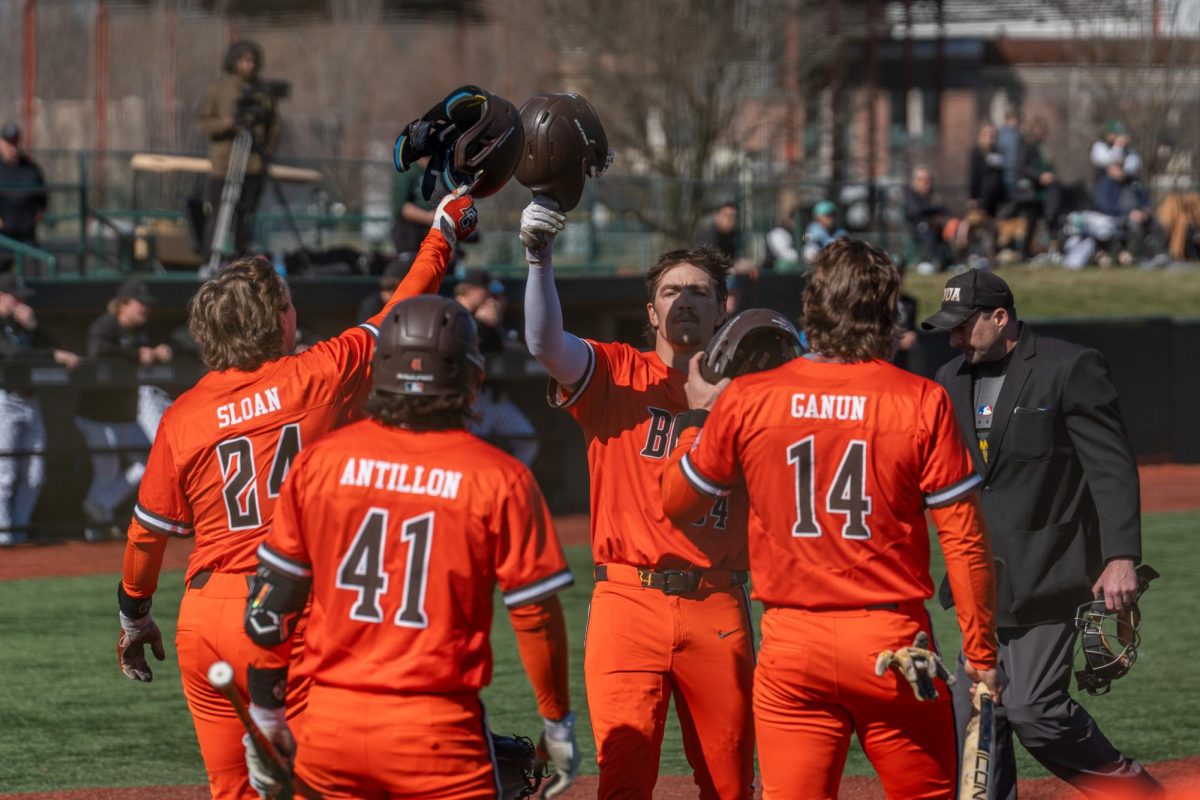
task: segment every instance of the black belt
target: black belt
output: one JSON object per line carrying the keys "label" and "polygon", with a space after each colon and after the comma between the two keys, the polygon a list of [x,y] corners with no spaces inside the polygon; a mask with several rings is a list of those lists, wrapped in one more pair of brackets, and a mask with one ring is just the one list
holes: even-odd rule
{"label": "black belt", "polygon": [[619,564],[601,564],[594,568],[595,581],[607,581],[661,591],[667,595],[678,595],[691,593],[704,589],[719,589],[748,584],[749,573],[745,571],[710,569],[676,570],[656,570]]}

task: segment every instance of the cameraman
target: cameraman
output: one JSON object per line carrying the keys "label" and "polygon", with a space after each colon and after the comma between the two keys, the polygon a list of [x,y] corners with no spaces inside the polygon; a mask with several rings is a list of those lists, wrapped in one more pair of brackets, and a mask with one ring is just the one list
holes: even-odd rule
{"label": "cameraman", "polygon": [[244,40],[230,46],[223,63],[224,76],[209,86],[197,120],[198,127],[210,139],[209,150],[211,169],[205,197],[206,220],[204,241],[206,250],[211,249],[215,224],[235,137],[240,128],[249,129],[253,139],[253,150],[248,161],[240,196],[233,217],[235,256],[247,255],[253,240],[255,215],[263,185],[263,155],[270,159],[278,142],[279,128],[273,100],[269,93],[260,91],[259,76],[263,63],[262,48],[255,42]]}

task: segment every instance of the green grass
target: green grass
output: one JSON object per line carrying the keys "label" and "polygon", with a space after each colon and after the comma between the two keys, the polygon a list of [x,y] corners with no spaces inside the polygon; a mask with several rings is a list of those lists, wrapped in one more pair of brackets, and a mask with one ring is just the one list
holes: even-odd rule
{"label": "green grass", "polygon": [[[115,576],[0,582],[0,674],[8,679],[0,697],[0,792],[111,786],[205,783],[204,773],[182,693],[172,644],[165,663],[156,664],[153,684],[136,684],[122,677],[115,666]],[[1200,638],[1200,595],[1194,589],[1200,558],[1192,539],[1200,523],[1200,513],[1154,514],[1145,518],[1144,545],[1146,560],[1164,573],[1142,602],[1147,621],[1138,666],[1105,697],[1081,699],[1118,747],[1146,762],[1200,753],[1200,695],[1184,689],[1195,684],[1191,650]],[[531,689],[519,663],[510,626],[504,613],[497,613],[493,637],[496,654],[495,682],[484,694],[495,730],[536,735],[539,725]],[[582,640],[590,591],[590,557],[585,548],[570,548],[568,554],[579,584],[562,595],[572,642],[572,696],[579,718],[579,735],[587,772],[595,772],[594,752],[582,683]],[[156,600],[157,618],[169,644],[174,638],[173,612],[179,601],[181,573],[164,574]],[[662,757],[661,774],[688,773],[672,716]],[[958,636],[953,615],[932,607],[939,641],[948,653],[957,648]],[[872,768],[855,748],[846,769],[849,774],[869,774]],[[1022,752],[1021,774],[1032,776],[1046,774]]]}
{"label": "green grass", "polygon": [[[1143,271],[1136,269],[1122,269],[1073,271],[1064,269],[1037,269],[1026,267],[1009,267],[997,271],[1011,287],[1015,297],[1018,314],[1026,319],[1071,318],[1102,316],[1151,316],[1196,317],[1200,308],[1200,270],[1184,271]],[[923,276],[911,271],[905,277],[905,290],[917,299],[922,318],[932,313],[941,303],[942,291],[949,274]]]}

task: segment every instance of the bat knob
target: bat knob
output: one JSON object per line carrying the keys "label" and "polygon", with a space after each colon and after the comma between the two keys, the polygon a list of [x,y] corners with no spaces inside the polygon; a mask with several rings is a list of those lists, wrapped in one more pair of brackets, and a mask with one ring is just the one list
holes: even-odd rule
{"label": "bat knob", "polygon": [[226,688],[233,684],[234,674],[234,668],[227,662],[222,660],[213,663],[208,670],[208,679],[211,685],[218,690]]}

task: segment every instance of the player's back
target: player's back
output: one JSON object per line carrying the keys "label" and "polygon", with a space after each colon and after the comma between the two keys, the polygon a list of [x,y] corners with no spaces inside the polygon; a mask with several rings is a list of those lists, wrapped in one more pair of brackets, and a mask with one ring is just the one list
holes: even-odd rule
{"label": "player's back", "polygon": [[728,391],[734,414],[741,419],[737,454],[751,501],[751,563],[756,597],[768,603],[814,608],[857,607],[929,597],[931,589],[925,507],[975,481],[944,390],[934,383],[880,361],[840,364],[798,359],[778,369],[737,379]]}
{"label": "player's back", "polygon": [[274,554],[311,563],[313,589],[304,666],[318,684],[376,692],[446,693],[479,690],[491,680],[490,636],[494,588],[499,581],[508,605],[534,600],[571,582],[544,503],[529,471],[517,460],[461,429],[415,432],[365,420],[330,435],[301,455],[278,510],[276,526],[262,549],[264,562]]}
{"label": "player's back", "polygon": [[135,518],[151,531],[177,535],[195,534],[195,546],[189,561],[188,579],[201,570],[252,574],[257,564],[255,550],[268,529],[281,487],[297,454],[326,433],[348,422],[361,402],[372,345],[370,330],[360,326],[297,355],[276,359],[252,371],[227,370],[207,373],[164,413],[135,509]]}

